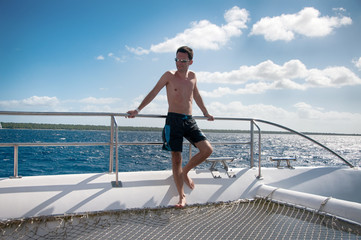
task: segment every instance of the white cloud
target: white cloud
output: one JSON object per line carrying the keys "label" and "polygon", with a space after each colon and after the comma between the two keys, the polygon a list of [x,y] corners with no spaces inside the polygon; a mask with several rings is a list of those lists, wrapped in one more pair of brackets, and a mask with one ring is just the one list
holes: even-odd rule
{"label": "white cloud", "polygon": [[315,69],[310,69],[306,78],[306,82],[307,82],[306,86],[311,87],[337,87],[357,85],[361,84],[361,79],[356,75],[352,71],[345,67],[329,67],[323,70]]}
{"label": "white cloud", "polygon": [[69,111],[69,108],[64,106],[61,100],[60,101],[57,97],[41,96],[33,96],[31,97],[19,100],[10,100],[0,101],[0,109],[4,111],[59,111],[57,112]]}
{"label": "white cloud", "polygon": [[88,97],[83,99],[77,100],[72,100],[71,103],[74,111],[96,112],[118,112],[123,111],[125,110],[120,110],[120,106],[123,104],[123,100],[119,98],[104,98]]}
{"label": "white cloud", "polygon": [[219,87],[216,89],[210,92],[200,90],[200,92],[203,97],[216,98],[217,98],[229,95],[233,95],[252,94],[259,94],[271,89],[272,89],[276,88],[272,85],[267,83],[261,82],[257,83],[247,84],[244,88],[240,88],[236,89],[228,87]]}
{"label": "white cloud", "polygon": [[137,55],[142,55],[151,53],[150,52],[150,50],[147,50],[140,47],[135,48],[127,46],[125,46],[127,50]]}
{"label": "white cloud", "polygon": [[312,106],[308,104],[303,102],[298,103],[293,106],[296,108],[297,114],[300,119],[314,120],[319,121],[343,121],[345,125],[348,122],[356,122],[358,119],[360,123],[361,121],[361,114],[357,113],[344,112],[328,111],[322,108]]}
{"label": "white cloud", "polygon": [[86,112],[114,112],[112,111],[116,112],[115,109],[110,106],[106,105],[102,105],[97,104],[93,105],[88,105],[82,106],[80,110]]}
{"label": "white cloud", "polygon": [[100,60],[104,60],[105,59],[103,55],[100,55],[95,59]]}
{"label": "white cloud", "polygon": [[243,88],[238,88],[238,89],[227,87],[219,87],[216,89],[210,92],[205,91],[201,90],[200,92],[202,96],[212,98],[217,98],[229,95],[255,94],[260,94],[265,92],[269,90],[280,89],[285,89],[283,88],[292,89],[296,89],[303,90],[306,88],[305,87],[289,80],[282,80],[280,81],[276,81],[272,83],[262,82],[252,83],[248,84]]}
{"label": "white cloud", "polygon": [[28,98],[20,100],[14,100],[0,101],[0,107],[2,110],[21,111],[57,111],[66,112],[73,111],[77,112],[82,111],[110,111],[119,112],[119,108],[123,103],[122,99],[118,98],[100,98],[90,97],[78,100],[60,100],[56,97],[40,96],[42,97],[33,96]]}
{"label": "white cloud", "polygon": [[35,96],[28,98],[21,101],[23,104],[32,106],[35,105],[41,105],[46,106],[44,105],[53,106],[59,104],[59,100],[55,97],[51,97],[45,96],[42,97]]}
{"label": "white cloud", "polygon": [[42,96],[42,97],[37,96],[33,96],[28,98],[20,100],[16,100],[0,101],[0,107],[4,109],[19,108],[27,108],[37,106],[44,108],[49,107],[49,108],[57,106],[59,104],[59,100],[55,97]]}
{"label": "white cloud", "polygon": [[[332,111],[310,105],[304,102],[297,103],[289,110],[269,104],[258,104],[244,105],[240,100],[228,103],[214,102],[207,104],[208,111],[213,115],[219,117],[252,118],[265,120],[277,123],[298,131],[317,132],[357,133],[361,133],[359,128],[361,120],[361,114],[357,113]],[[207,127],[218,127],[224,129],[227,123],[229,128],[237,128],[242,124],[233,122],[229,124],[224,121],[217,121],[207,124]],[[282,130],[265,124],[259,124],[262,130]],[[201,113],[196,108],[197,115]],[[247,128],[247,124],[242,126]]]}
{"label": "white cloud", "polygon": [[294,39],[296,34],[302,35],[308,37],[321,37],[326,36],[332,33],[333,29],[346,25],[352,24],[352,18],[340,15],[340,13],[338,17],[321,16],[320,12],[316,9],[312,7],[307,7],[295,14],[282,14],[281,16],[271,17],[267,17],[263,18],[253,25],[250,35],[263,35],[267,41],[278,41],[276,40],[290,41]]}
{"label": "white cloud", "polygon": [[115,53],[109,53],[108,56],[109,57],[113,59],[118,62],[123,62],[121,63],[126,62],[125,57],[126,56],[122,56],[122,58],[121,58],[117,56],[113,54]]}
{"label": "white cloud", "polygon": [[200,82],[214,83],[218,83],[241,84],[253,80],[272,81],[276,81],[280,79],[288,79],[304,77],[307,75],[307,70],[305,65],[301,61],[297,60],[291,60],[285,63],[281,66],[274,63],[270,60],[267,60],[255,66],[241,66],[239,69],[221,73],[219,72],[209,73],[211,72],[198,72],[197,76]]}
{"label": "white cloud", "polygon": [[324,109],[318,108],[314,108],[310,105],[304,102],[300,102],[296,104],[293,106],[297,108],[297,112],[298,116],[302,119],[316,119],[320,117],[320,115],[319,113]]}
{"label": "white cloud", "polygon": [[122,63],[126,62],[126,57],[124,56],[119,57],[114,54],[114,53],[111,52],[107,54],[106,57],[105,57],[102,55],[98,55],[100,56],[96,57],[96,60],[100,60],[101,61],[105,60],[105,58],[107,57],[116,61],[116,62],[120,62]]}
{"label": "white cloud", "polygon": [[262,93],[268,90],[277,89],[292,89],[305,90],[309,88],[322,87],[332,87],[332,88],[345,86],[360,85],[361,83],[361,79],[348,68],[336,66],[323,69],[309,69],[299,60],[291,60],[281,65],[275,64],[270,59],[254,66],[241,66],[239,69],[228,72],[198,72],[197,77],[199,82],[204,83],[233,84],[244,85],[244,87],[238,89],[227,87],[219,87],[211,92],[202,91],[203,96],[212,97],[219,97],[230,94],[253,94]]}
{"label": "white cloud", "polygon": [[216,116],[220,116],[239,117],[241,116],[245,118],[251,118],[270,119],[270,116],[277,116],[277,118],[286,118],[289,113],[285,110],[281,108],[270,105],[263,104],[259,104],[245,105],[239,101],[234,101],[226,104],[219,102],[213,102],[207,105],[208,110],[212,115]]}
{"label": "white cloud", "polygon": [[357,60],[353,60],[354,65],[358,68],[359,71],[361,71],[361,57]]}
{"label": "white cloud", "polygon": [[134,48],[126,46],[129,51],[138,55],[148,54],[151,52],[174,52],[179,46],[186,45],[190,46],[195,49],[206,49],[217,50],[223,46],[229,41],[231,37],[240,36],[242,33],[242,29],[247,28],[246,23],[249,19],[249,12],[245,9],[241,9],[236,6],[225,12],[224,17],[227,24],[220,26],[214,24],[207,20],[203,20],[191,23],[191,27],[178,34],[174,37],[166,40],[158,44],[151,45],[150,49],[145,49],[141,47]]}
{"label": "white cloud", "polygon": [[333,8],[331,9],[337,13],[342,14],[340,13],[345,13],[346,11],[346,9],[345,9],[341,7],[339,8]]}

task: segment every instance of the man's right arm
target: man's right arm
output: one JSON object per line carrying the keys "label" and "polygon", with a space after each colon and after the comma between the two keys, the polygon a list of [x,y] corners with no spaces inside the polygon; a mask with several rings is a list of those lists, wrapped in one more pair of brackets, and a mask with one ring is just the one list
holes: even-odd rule
{"label": "man's right arm", "polygon": [[126,117],[130,118],[133,118],[146,106],[154,99],[163,87],[167,85],[169,78],[170,80],[171,73],[166,71],[160,79],[155,86],[148,94],[143,100],[139,106],[136,110],[131,110],[126,113],[130,114]]}

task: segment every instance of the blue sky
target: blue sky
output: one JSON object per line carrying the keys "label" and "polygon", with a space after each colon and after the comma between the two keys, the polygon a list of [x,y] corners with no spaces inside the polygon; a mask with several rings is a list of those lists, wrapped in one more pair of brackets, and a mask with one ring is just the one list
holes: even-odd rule
{"label": "blue sky", "polygon": [[[234,1],[230,0],[185,1],[121,1],[79,0],[75,1],[23,0],[0,0],[0,110],[27,111],[125,112],[136,107],[165,71],[175,69],[175,50],[182,45],[188,45],[194,49],[194,62],[190,69],[197,73],[199,88],[210,113],[219,116],[259,118],[279,123],[300,131],[356,133],[361,133],[361,2],[357,0],[297,1],[281,0]],[[143,114],[167,114],[166,91],[162,91],[154,101],[143,110]],[[27,118],[1,116],[0,121],[38,121],[51,122],[76,120]],[[120,119],[120,125],[145,125],[145,121],[125,119]],[[80,119],[81,123],[108,124],[108,120],[99,119],[93,120]],[[228,123],[222,126],[217,123],[204,123],[204,127],[234,128]],[[161,126],[163,123],[147,121],[147,124]],[[194,106],[194,115],[201,115],[199,109]]]}

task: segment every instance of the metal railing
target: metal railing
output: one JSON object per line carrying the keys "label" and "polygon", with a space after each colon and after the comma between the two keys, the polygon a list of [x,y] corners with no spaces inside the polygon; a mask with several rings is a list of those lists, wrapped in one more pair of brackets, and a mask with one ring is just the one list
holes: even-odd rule
{"label": "metal railing", "polygon": [[[118,149],[120,145],[159,145],[163,143],[159,142],[118,142],[118,127],[116,117],[125,117],[129,115],[125,113],[114,113],[92,112],[29,112],[7,111],[0,111],[0,115],[33,116],[78,116],[101,117],[110,117],[110,138],[109,142],[76,142],[54,143],[20,143],[22,142],[14,143],[0,143],[0,147],[14,147],[14,174],[11,178],[18,178],[18,154],[20,146],[27,146],[31,147],[38,146],[109,146],[109,173],[113,173],[114,165],[113,167],[114,159],[114,146],[115,148],[115,171],[116,175],[115,186],[119,186],[118,171],[119,167],[118,154],[119,156]],[[211,144],[221,144],[225,145],[236,144],[246,144],[250,146],[250,168],[254,167],[254,125],[258,130],[258,164],[259,172],[257,177],[261,179],[261,130],[256,122],[271,125],[283,129],[307,139],[312,142],[320,146],[339,158],[350,167],[354,167],[352,164],[335,152],[317,141],[301,133],[294,130],[278,124],[260,119],[244,118],[215,117],[215,120],[232,121],[248,121],[250,124],[250,142],[216,142]],[[136,116],[139,118],[166,118],[166,115],[153,115],[141,114]],[[195,119],[207,119],[206,117],[194,116]],[[191,144],[189,144],[189,158],[191,158]]]}
{"label": "metal railing", "polygon": [[114,132],[118,130],[115,128],[116,122],[115,118],[115,114],[111,113],[107,113],[91,112],[88,113],[84,112],[26,112],[4,111],[0,111],[0,115],[30,116],[83,116],[102,117],[106,116],[111,118],[111,124],[110,122],[111,127],[110,132],[110,142],[55,142],[51,143],[39,142],[26,142],[0,143],[0,147],[14,147],[14,174],[10,178],[19,178],[18,171],[18,157],[19,147],[52,146],[109,146],[109,172],[113,172],[114,150]]}

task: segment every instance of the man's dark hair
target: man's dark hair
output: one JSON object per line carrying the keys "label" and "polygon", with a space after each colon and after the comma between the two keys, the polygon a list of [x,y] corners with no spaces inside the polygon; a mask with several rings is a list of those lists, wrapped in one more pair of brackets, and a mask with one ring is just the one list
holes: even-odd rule
{"label": "man's dark hair", "polygon": [[180,52],[185,53],[189,54],[188,55],[189,60],[192,60],[193,58],[193,51],[190,47],[186,46],[183,46],[179,48],[178,49],[176,53]]}

